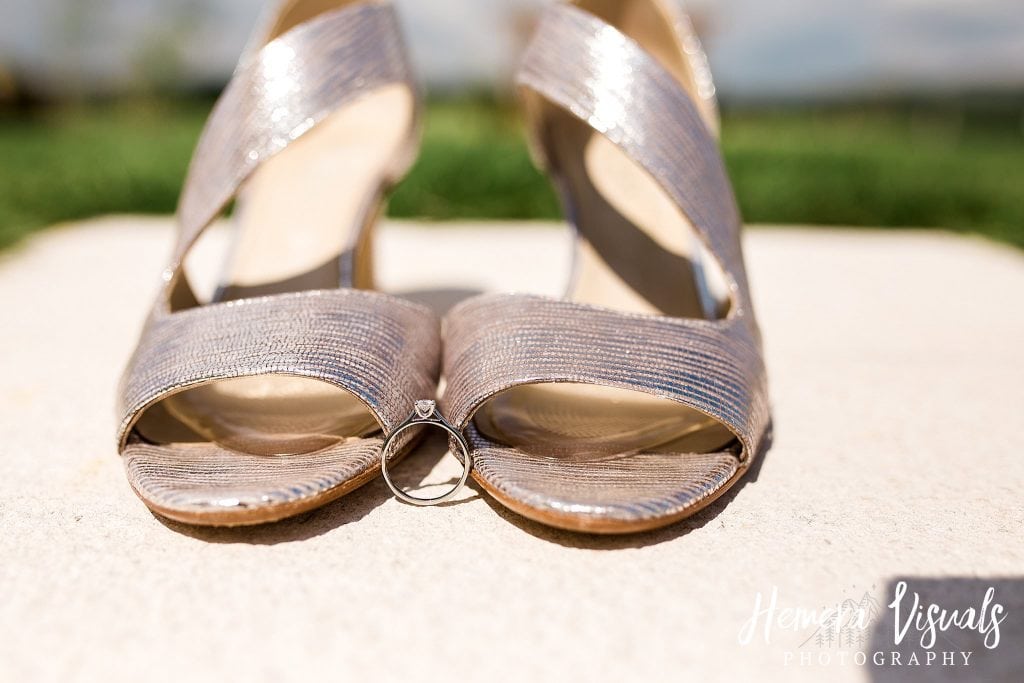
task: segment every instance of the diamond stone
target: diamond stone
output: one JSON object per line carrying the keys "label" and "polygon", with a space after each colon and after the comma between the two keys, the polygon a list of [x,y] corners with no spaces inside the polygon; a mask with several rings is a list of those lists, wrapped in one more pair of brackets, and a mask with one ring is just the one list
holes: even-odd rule
{"label": "diamond stone", "polygon": [[433,400],[418,400],[415,405],[415,410],[418,417],[422,419],[426,419],[432,417],[436,410],[436,402]]}

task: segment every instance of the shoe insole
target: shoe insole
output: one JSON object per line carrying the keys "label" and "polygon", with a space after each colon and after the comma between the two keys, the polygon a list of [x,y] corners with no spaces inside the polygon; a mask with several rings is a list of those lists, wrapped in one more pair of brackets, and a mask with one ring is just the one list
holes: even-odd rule
{"label": "shoe insole", "polygon": [[[729,294],[721,268],[706,252],[685,216],[651,177],[614,144],[565,111],[544,102],[545,139],[552,164],[562,178],[580,231],[572,300],[631,312],[713,320],[728,314]],[[507,390],[484,405],[475,418],[476,427],[488,437],[532,454],[563,459],[600,459],[642,452],[686,453],[711,452],[729,444],[736,436],[717,420],[673,401],[634,391],[573,383],[528,385]]]}
{"label": "shoe insole", "polygon": [[[341,109],[262,165],[247,183],[237,211],[235,243],[215,302],[300,291],[343,287],[372,288],[369,226],[376,218],[386,186],[391,182],[394,163],[407,143],[414,116],[413,94],[404,86],[387,86]],[[367,407],[352,394],[316,379],[271,375],[224,380],[187,390],[165,400],[158,410],[150,410],[136,429],[153,443],[212,441],[232,450],[261,455],[285,455],[311,452],[332,446],[348,438],[366,436],[381,429]]]}

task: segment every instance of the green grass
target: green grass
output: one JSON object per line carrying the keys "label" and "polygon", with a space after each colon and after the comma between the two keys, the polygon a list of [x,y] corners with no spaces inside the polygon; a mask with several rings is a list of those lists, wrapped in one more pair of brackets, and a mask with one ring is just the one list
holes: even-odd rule
{"label": "green grass", "polygon": [[[982,234],[1024,247],[1024,128],[1019,108],[992,115],[946,108],[849,108],[730,112],[724,122],[725,154],[747,221],[855,226],[934,227]],[[172,213],[191,151],[210,105],[206,102],[173,101],[129,104],[83,105],[16,114],[0,110],[0,247],[8,246],[32,230],[59,222],[113,212]],[[391,200],[392,216],[438,218],[556,218],[559,214],[557,202],[546,180],[531,165],[515,110],[481,100],[432,104],[421,159]]]}
{"label": "green grass", "polygon": [[727,118],[724,131],[725,153],[745,217],[750,221],[828,225],[941,228],[982,234],[1024,247],[1024,115],[990,117],[955,113],[875,110],[867,112],[830,112],[739,115]]}

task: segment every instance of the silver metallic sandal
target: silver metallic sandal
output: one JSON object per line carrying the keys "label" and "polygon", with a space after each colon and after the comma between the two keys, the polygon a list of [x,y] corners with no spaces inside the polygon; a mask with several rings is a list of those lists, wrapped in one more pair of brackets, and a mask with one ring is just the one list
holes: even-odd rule
{"label": "silver metallic sandal", "polygon": [[444,323],[444,411],[470,443],[476,481],[505,507],[542,523],[571,530],[601,533],[635,532],[663,526],[695,513],[726,492],[748,469],[764,443],[770,420],[766,375],[740,244],[741,220],[716,141],[717,112],[707,63],[687,18],[674,0],[580,0],[551,7],[543,17],[518,77],[536,154],[556,184],[579,239],[573,289],[564,300],[518,295],[491,295],[468,300],[450,312]]}
{"label": "silver metallic sandal", "polygon": [[[415,400],[434,395],[439,367],[439,320],[426,308],[372,291],[371,240],[387,189],[406,173],[418,149],[420,106],[393,7],[384,1],[296,0],[275,3],[211,116],[196,151],[179,208],[179,235],[164,285],[125,374],[121,391],[119,445],[131,486],[152,511],[192,525],[245,525],[273,521],[326,504],[370,480],[380,471],[382,438],[403,422]],[[201,236],[235,197],[235,244],[226,275],[210,301],[199,301],[188,276],[185,260]],[[395,445],[402,452],[415,434],[409,431]]]}

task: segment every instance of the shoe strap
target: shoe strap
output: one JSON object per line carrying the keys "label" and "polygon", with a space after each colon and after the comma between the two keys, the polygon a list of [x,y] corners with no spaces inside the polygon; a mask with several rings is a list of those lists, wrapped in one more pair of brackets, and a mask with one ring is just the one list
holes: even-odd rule
{"label": "shoe strap", "polygon": [[[517,85],[566,110],[614,143],[653,177],[694,226],[699,237],[723,267],[737,300],[739,316],[749,312],[750,301],[740,242],[741,218],[716,138],[698,106],[677,79],[635,41],[595,15],[569,4],[559,2],[544,13],[517,75]],[[543,162],[545,133],[542,121],[532,121],[536,149]]]}
{"label": "shoe strap", "polygon": [[[257,50],[252,49],[242,61],[211,114],[195,151],[178,209],[179,235],[170,272],[176,272],[189,248],[237,195],[242,185],[262,163],[275,156],[338,109],[385,85],[403,84],[415,91],[397,14],[389,2],[368,1],[327,12],[297,26]],[[416,132],[410,129],[410,143]]]}
{"label": "shoe strap", "polygon": [[738,320],[708,321],[624,313],[590,305],[535,296],[503,295],[476,297],[454,308],[445,319],[444,372],[448,383],[442,404],[453,425],[465,430],[476,411],[493,396],[515,387],[539,383],[577,383],[607,386],[640,392],[672,400],[717,419],[735,433],[743,445],[743,459],[756,452],[770,422],[766,374],[759,345],[748,327]]}
{"label": "shoe strap", "polygon": [[[722,264],[734,299],[727,320],[697,320],[625,313],[590,305],[532,296],[502,295],[475,298],[453,309],[445,319],[444,372],[448,383],[442,405],[453,423],[466,430],[478,409],[495,395],[514,387],[540,383],[583,383],[631,390],[673,400],[716,419],[735,433],[743,447],[740,457],[745,460],[757,453],[770,425],[769,399],[759,334],[751,307],[740,239],[741,219],[715,135],[695,102],[677,79],[635,41],[593,14],[566,3],[558,3],[545,11],[517,77],[518,86],[567,111],[610,140],[651,175],[688,218],[707,249]],[[547,134],[544,121],[535,118],[533,133],[542,157]]]}
{"label": "shoe strap", "polygon": [[415,401],[434,394],[439,368],[440,345],[439,321],[431,310],[393,296],[357,290],[324,290],[208,305],[167,315],[153,314],[122,379],[119,442],[124,449],[135,425],[145,411],[178,392],[224,379],[271,375],[305,377],[324,381],[355,394],[372,412],[387,434],[404,421]]}

